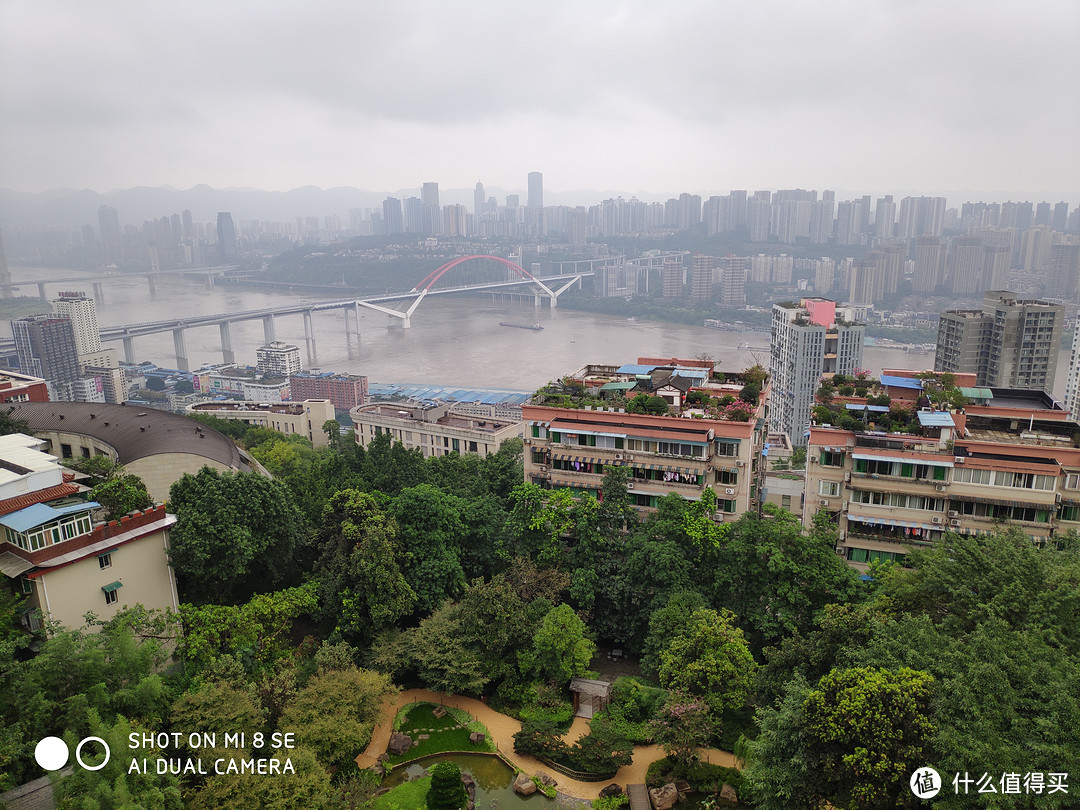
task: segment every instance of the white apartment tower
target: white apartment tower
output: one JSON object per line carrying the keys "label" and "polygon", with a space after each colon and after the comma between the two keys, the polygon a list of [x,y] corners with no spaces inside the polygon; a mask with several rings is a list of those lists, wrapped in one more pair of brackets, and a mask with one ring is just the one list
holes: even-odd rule
{"label": "white apartment tower", "polygon": [[58,298],[52,301],[53,310],[57,316],[70,319],[75,337],[76,350],[79,355],[100,352],[102,349],[94,299],[86,296],[84,292],[61,292]]}
{"label": "white apartment tower", "polygon": [[302,365],[299,347],[278,341],[260,347],[256,350],[257,362],[257,370],[266,375],[275,377],[296,374],[302,370]]}
{"label": "white apartment tower", "polygon": [[771,384],[770,429],[787,434],[796,448],[806,446],[810,412],[822,374],[852,374],[861,364],[865,324],[855,322],[855,312],[853,307],[838,307],[835,301],[819,298],[806,298],[797,303],[789,302],[774,304],[773,309],[770,364]]}

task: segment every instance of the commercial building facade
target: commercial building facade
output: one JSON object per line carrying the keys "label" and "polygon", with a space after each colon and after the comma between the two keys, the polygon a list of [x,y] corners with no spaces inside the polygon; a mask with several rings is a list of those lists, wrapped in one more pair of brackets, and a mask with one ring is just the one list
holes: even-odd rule
{"label": "commercial building facade", "polygon": [[331,401],[338,412],[348,412],[366,402],[368,395],[368,380],[366,376],[325,373],[321,374],[294,374],[289,377],[292,399],[299,401],[310,399],[327,399]]}

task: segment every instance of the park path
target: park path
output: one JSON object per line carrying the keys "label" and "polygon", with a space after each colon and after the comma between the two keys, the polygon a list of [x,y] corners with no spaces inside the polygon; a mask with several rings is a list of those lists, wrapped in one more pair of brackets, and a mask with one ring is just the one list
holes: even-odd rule
{"label": "park path", "polygon": [[[513,749],[513,735],[522,729],[520,722],[489,707],[486,703],[470,698],[433,692],[422,689],[411,689],[400,692],[393,700],[385,702],[368,747],[355,758],[358,766],[365,769],[376,765],[378,756],[386,752],[393,729],[393,720],[400,709],[411,703],[428,702],[464,710],[485,725],[500,754],[520,769],[531,775],[552,771],[534,758],[515,753]],[[664,757],[665,753],[659,745],[639,745],[634,748],[632,764],[621,767],[611,781],[621,784],[644,783],[648,767],[651,763]],[[583,782],[556,772],[552,776],[557,780],[559,791],[574,798],[590,800],[598,797],[600,790],[610,782]],[[700,749],[699,754],[705,762],[726,767],[739,767],[734,754],[716,749]],[[572,743],[588,731],[588,722],[582,718],[576,718],[563,740]]]}

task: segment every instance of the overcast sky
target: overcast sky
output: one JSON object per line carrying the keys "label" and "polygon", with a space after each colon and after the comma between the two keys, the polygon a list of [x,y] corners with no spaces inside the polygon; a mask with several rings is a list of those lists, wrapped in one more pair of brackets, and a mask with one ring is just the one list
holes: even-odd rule
{"label": "overcast sky", "polygon": [[139,0],[0,0],[0,186],[29,192],[64,187],[102,191],[138,185],[245,187],[284,190],[304,185],[394,191],[437,180],[443,188],[470,187],[479,179],[492,186],[523,189],[528,171],[543,171],[548,191],[597,190],[722,193],[730,189],[825,188],[871,193],[1005,192],[1035,198],[1080,200],[1080,3],[1073,0],[879,2],[680,0],[617,3],[583,0],[531,2],[196,0],[168,3]]}

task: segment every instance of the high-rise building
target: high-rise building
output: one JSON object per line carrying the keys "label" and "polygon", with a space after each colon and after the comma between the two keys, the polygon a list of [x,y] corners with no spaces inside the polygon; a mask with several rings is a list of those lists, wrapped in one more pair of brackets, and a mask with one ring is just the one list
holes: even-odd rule
{"label": "high-rise building", "polygon": [[528,175],[528,192],[527,203],[529,207],[534,208],[542,209],[544,205],[543,196],[543,176],[541,172],[530,172]]}
{"label": "high-rise building", "polygon": [[747,276],[746,257],[728,256],[722,259],[720,275],[721,299],[721,305],[727,307],[741,306],[746,303],[745,285]]}
{"label": "high-rise building", "polygon": [[691,268],[691,297],[698,301],[708,301],[711,295],[714,257],[700,254],[696,254],[692,257]]}
{"label": "high-rise building", "polygon": [[962,294],[978,293],[985,289],[983,282],[983,240],[975,235],[955,238],[952,244],[950,287],[953,293]]}
{"label": "high-rise building", "polygon": [[302,370],[301,352],[298,346],[289,344],[280,341],[276,341],[257,348],[256,352],[258,372],[269,376],[287,376],[298,373]]}
{"label": "high-rise building", "polygon": [[423,214],[422,233],[429,235],[437,235],[441,233],[442,219],[442,210],[440,204],[439,187],[437,182],[425,182],[422,187],[421,194],[422,210]]}
{"label": "high-rise building", "polygon": [[940,236],[924,235],[916,238],[916,242],[912,288],[913,292],[931,293],[936,291],[943,283],[946,257],[946,251],[944,241]]}
{"label": "high-rise building", "polygon": [[122,240],[119,219],[117,210],[111,206],[101,205],[98,210],[99,228],[103,253],[102,257],[106,264],[119,264],[122,258]]}
{"label": "high-rise building", "polygon": [[892,195],[888,195],[878,199],[875,212],[875,220],[874,224],[875,236],[880,239],[891,239],[894,233],[896,218],[896,205],[893,199]]}
{"label": "high-rise building", "polygon": [[906,197],[901,200],[899,214],[899,220],[897,236],[901,238],[908,239],[926,235],[940,236],[943,230],[947,199],[943,197]]}
{"label": "high-rise building", "polygon": [[1067,376],[1064,407],[1070,412],[1070,417],[1075,421],[1080,421],[1080,318],[1078,318],[1074,330]]}
{"label": "high-rise building", "polygon": [[58,392],[61,386],[74,382],[79,376],[78,354],[72,324],[69,319],[47,314],[26,317],[11,322],[21,372],[47,380]]}
{"label": "high-rise building", "polygon": [[405,232],[410,233],[420,234],[424,232],[424,208],[422,200],[417,197],[409,197],[404,200],[404,224]]}
{"label": "high-rise building", "polygon": [[1068,210],[1069,206],[1067,202],[1058,202],[1054,207],[1051,222],[1051,230],[1064,233],[1067,229],[1068,223]]}
{"label": "high-rise building", "polygon": [[853,374],[861,363],[865,324],[856,322],[854,307],[837,307],[836,301],[819,298],[808,298],[796,303],[790,302],[774,304],[773,309],[770,371],[772,382],[770,430],[788,434],[794,447],[806,446],[810,412],[822,374]]}
{"label": "high-rise building", "polygon": [[662,292],[664,298],[678,298],[682,296],[684,281],[684,264],[679,258],[666,258],[662,268]]}
{"label": "high-rise building", "polygon": [[1034,299],[1023,299],[1008,291],[987,291],[981,311],[965,310],[947,311],[941,314],[934,370],[958,373],[975,373],[978,387],[1028,389],[1053,391],[1060,337],[1064,318],[1064,306]]}
{"label": "high-rise building", "polygon": [[94,299],[80,292],[60,292],[58,298],[51,301],[55,315],[70,319],[78,355],[101,351],[102,349]]}
{"label": "high-rise building", "polygon": [[227,212],[218,212],[217,219],[218,249],[221,262],[235,262],[238,258],[238,249],[236,233],[231,213]]}
{"label": "high-rise building", "polygon": [[388,235],[403,233],[405,229],[402,206],[401,201],[397,198],[389,196],[384,201],[382,206],[383,212],[383,221],[385,232]]}

